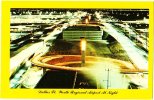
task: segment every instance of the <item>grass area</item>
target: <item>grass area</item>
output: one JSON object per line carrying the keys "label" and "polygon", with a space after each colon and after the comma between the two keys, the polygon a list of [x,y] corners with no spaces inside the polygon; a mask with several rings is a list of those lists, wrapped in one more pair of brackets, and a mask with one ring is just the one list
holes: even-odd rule
{"label": "grass area", "polygon": [[[126,53],[118,42],[114,41],[115,42],[108,42],[110,43],[104,42],[103,40],[101,41],[87,41],[87,45],[86,54],[88,56],[97,56],[111,58],[118,59],[126,61],[129,61],[129,59]],[[53,47],[52,45],[51,50],[45,55],[79,55],[81,54],[80,45],[80,41],[71,41],[61,40],[57,40],[53,43]]]}

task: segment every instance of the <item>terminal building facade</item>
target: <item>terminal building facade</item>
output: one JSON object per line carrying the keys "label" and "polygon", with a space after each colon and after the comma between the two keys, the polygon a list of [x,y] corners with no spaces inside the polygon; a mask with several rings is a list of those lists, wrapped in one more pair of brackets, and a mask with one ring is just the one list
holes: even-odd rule
{"label": "terminal building facade", "polygon": [[96,40],[94,41],[98,40],[102,40],[102,38],[103,32],[99,26],[85,25],[79,25],[75,26],[71,26],[67,28],[67,29],[63,31],[63,39],[66,40],[71,40],[75,41],[73,40],[79,41],[81,37],[87,38],[85,39],[88,41]]}

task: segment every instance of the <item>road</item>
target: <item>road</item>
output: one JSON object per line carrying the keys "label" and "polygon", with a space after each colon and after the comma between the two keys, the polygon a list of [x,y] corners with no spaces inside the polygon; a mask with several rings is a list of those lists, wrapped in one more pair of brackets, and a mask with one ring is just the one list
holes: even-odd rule
{"label": "road", "polygon": [[114,28],[111,24],[107,23],[103,23],[105,26],[106,27],[105,30],[106,31],[112,36],[120,43],[123,48],[127,53],[130,59],[138,69],[144,70],[148,70],[148,62],[146,58],[145,58],[143,53],[140,52],[141,50],[137,48],[135,43],[134,43],[127,37],[122,33],[120,33],[115,29]]}

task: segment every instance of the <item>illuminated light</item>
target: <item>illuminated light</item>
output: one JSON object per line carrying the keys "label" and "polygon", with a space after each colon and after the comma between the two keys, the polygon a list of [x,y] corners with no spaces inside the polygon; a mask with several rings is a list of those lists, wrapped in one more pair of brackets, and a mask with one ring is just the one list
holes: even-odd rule
{"label": "illuminated light", "polygon": [[139,16],[139,14],[136,15]]}
{"label": "illuminated light", "polygon": [[85,60],[86,52],[86,41],[84,37],[82,37],[81,40],[81,66],[82,68],[85,64]]}
{"label": "illuminated light", "polygon": [[10,59],[10,76],[17,71],[18,68],[19,70],[20,65],[25,59],[29,57],[36,52],[39,48],[43,46],[43,42],[39,42],[41,43],[37,43],[33,45],[19,53],[15,56]]}
{"label": "illuminated light", "polygon": [[148,20],[145,16],[143,19],[144,23],[149,24],[149,18]]}
{"label": "illuminated light", "polygon": [[[103,24],[107,27],[108,27],[108,33],[112,33],[109,35],[111,35],[116,38],[119,43],[120,43],[123,48],[127,53],[131,60],[132,60],[136,67],[138,67],[138,69],[147,70],[148,70],[148,66],[147,68],[148,64],[147,66],[148,62],[147,61],[142,55],[148,55],[146,53],[142,53],[140,56],[140,53],[138,53],[139,49],[135,47],[133,43],[126,37],[121,34],[118,33],[110,24],[106,23]],[[113,33],[115,34],[112,34]]]}
{"label": "illuminated light", "polygon": [[88,24],[89,23],[88,19],[85,19],[85,23]]}
{"label": "illuminated light", "polygon": [[100,89],[109,89],[107,88],[112,89],[110,88],[115,89],[117,89],[122,88],[127,89],[127,88],[129,84],[127,79],[122,77],[122,74],[120,74],[120,68],[115,64],[109,61],[105,61],[102,63],[95,63],[88,67],[90,69],[88,70],[82,70],[82,73],[86,76],[84,77],[88,77],[89,78],[90,76],[90,80],[93,82],[97,81],[97,88]]}
{"label": "illuminated light", "polygon": [[81,50],[84,51],[86,50],[86,39],[85,38],[81,38]]}
{"label": "illuminated light", "polygon": [[88,16],[88,19],[91,20],[91,16]]}

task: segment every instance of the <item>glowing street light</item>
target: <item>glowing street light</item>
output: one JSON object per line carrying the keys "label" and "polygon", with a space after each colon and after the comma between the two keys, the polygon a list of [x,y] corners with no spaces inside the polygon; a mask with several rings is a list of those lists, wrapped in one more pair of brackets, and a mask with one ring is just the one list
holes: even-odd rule
{"label": "glowing street light", "polygon": [[89,14],[88,19],[91,20],[91,16]]}
{"label": "glowing street light", "polygon": [[89,23],[88,19],[85,19],[85,23],[88,24]]}
{"label": "glowing street light", "polygon": [[86,40],[83,36],[81,39],[81,66],[84,66],[85,62],[85,58],[86,48]]}
{"label": "glowing street light", "polygon": [[85,38],[81,38],[81,50],[84,51],[86,50],[86,42]]}

